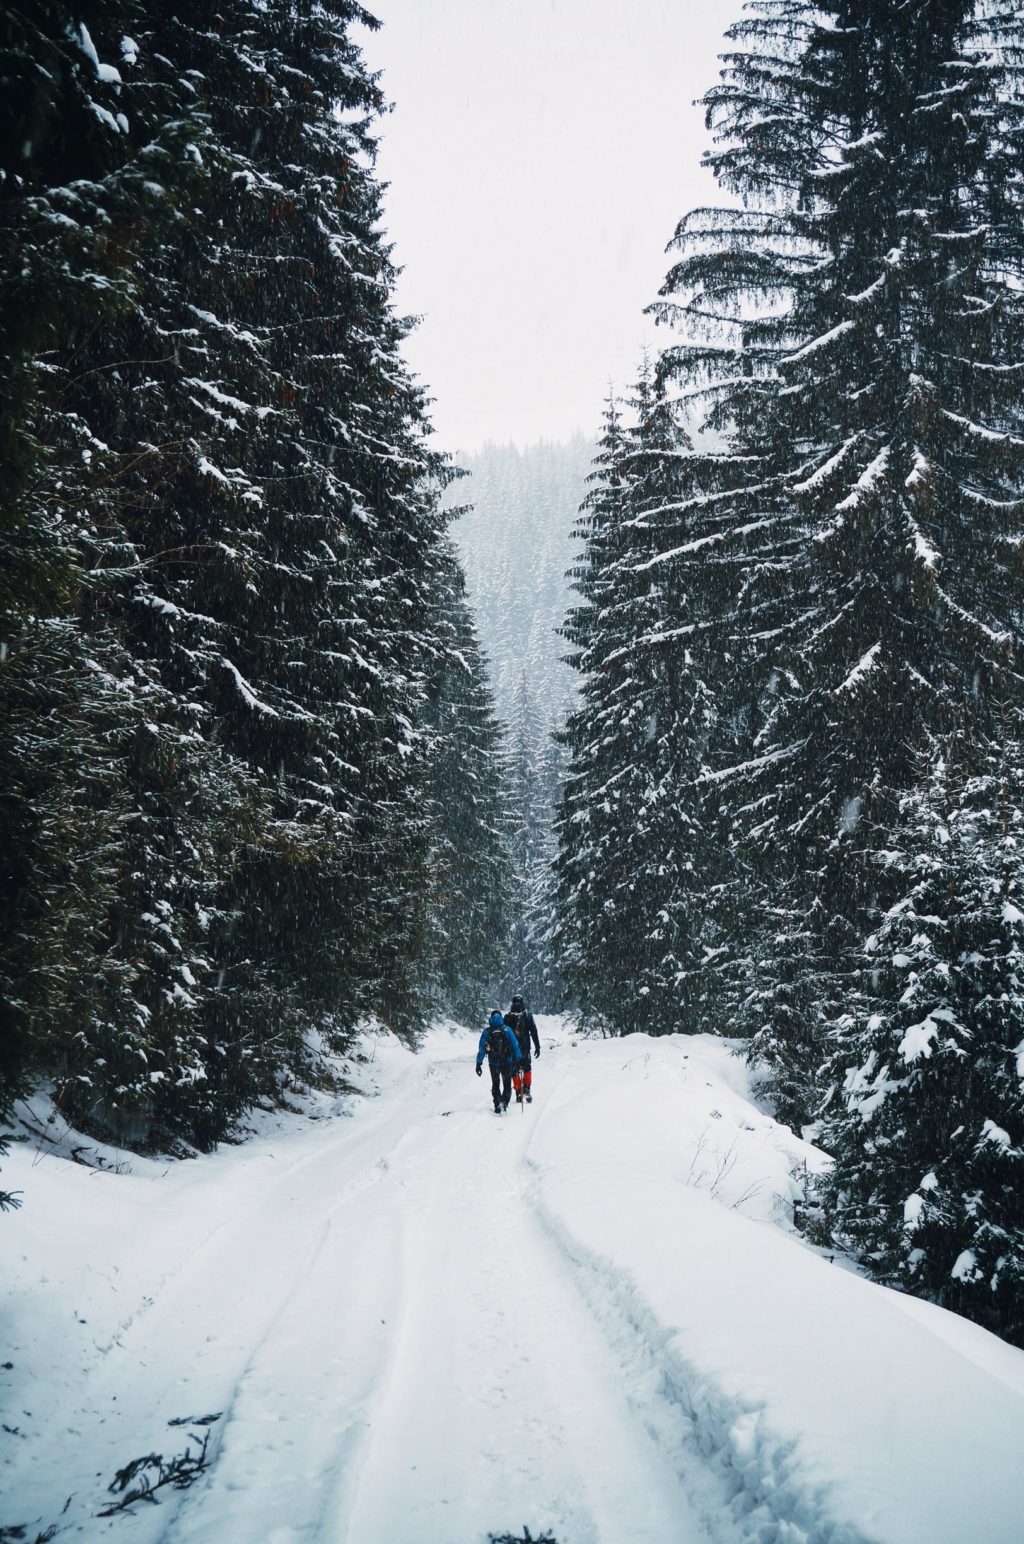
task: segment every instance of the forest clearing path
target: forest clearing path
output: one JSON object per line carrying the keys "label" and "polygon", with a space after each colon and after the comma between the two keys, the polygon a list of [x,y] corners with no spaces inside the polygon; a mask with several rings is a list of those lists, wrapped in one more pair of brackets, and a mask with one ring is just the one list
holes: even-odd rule
{"label": "forest clearing path", "polygon": [[[170,1544],[198,1544],[215,1536],[240,1544],[290,1544],[297,1540],[478,1544],[490,1531],[551,1530],[562,1544],[614,1544],[626,1537],[663,1544],[705,1544],[707,1533],[690,1511],[666,1458],[633,1418],[621,1390],[621,1373],[574,1287],[564,1259],[533,1215],[526,1158],[543,1101],[498,1118],[489,1111],[487,1083],[471,1076],[472,1042],[468,1037],[456,1056],[421,1067],[416,1111],[401,1094],[387,1129],[390,1152],[373,1185],[332,1203],[339,1176],[334,1154],[306,1174],[306,1186],[323,1202],[326,1232],[238,1382],[209,1483],[192,1492],[166,1536]],[[543,1062],[537,1086],[555,1088],[565,1075],[556,1052]]]}
{"label": "forest clearing path", "polygon": [[[530,1143],[568,1069],[560,1021],[541,1020],[546,1042],[534,1105],[493,1116],[487,1080],[472,1077],[475,1036],[443,1037],[392,1075],[380,1100],[360,1103],[353,1120],[319,1122],[170,1170],[155,1186],[132,1177],[91,1175],[91,1198],[113,1183],[128,1199],[95,1247],[96,1270],[117,1308],[102,1334],[81,1335],[59,1371],[58,1395],[38,1439],[15,1453],[4,1474],[4,1490],[22,1497],[17,1520],[53,1521],[72,1493],[61,1531],[90,1539],[116,1529],[141,1542],[247,1544],[482,1544],[489,1531],[551,1530],[561,1544],[705,1544],[710,1535],[681,1490],[677,1471],[623,1393],[623,1370],[581,1297],[564,1254],[538,1219],[531,1197]],[[96,1515],[114,1471],[145,1451],[179,1452],[188,1428],[167,1432],[169,1419],[213,1413],[209,1470],[186,1492],[161,1491],[162,1503],[102,1522]]]}

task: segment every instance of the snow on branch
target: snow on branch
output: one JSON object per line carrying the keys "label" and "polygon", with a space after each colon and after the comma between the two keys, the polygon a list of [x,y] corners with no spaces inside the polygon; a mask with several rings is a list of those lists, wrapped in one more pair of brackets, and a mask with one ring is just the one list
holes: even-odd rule
{"label": "snow on branch", "polygon": [[829,331],[821,335],[794,352],[780,359],[780,368],[785,368],[804,361],[819,352],[828,348],[838,339],[848,334],[856,329],[857,324],[851,320],[845,320]]}
{"label": "snow on branch", "polygon": [[854,140],[841,144],[837,148],[844,157],[851,158],[857,153],[866,151],[875,155],[885,161],[885,156],[881,148],[885,142],[885,134],[877,130],[867,133]]}
{"label": "snow on branch", "polygon": [[838,697],[856,691],[862,683],[874,672],[878,665],[882,644],[880,639],[864,654],[839,687],[835,691],[834,695]]}
{"label": "snow on branch", "polygon": [[870,285],[859,293],[847,295],[845,298],[848,304],[857,307],[861,307],[869,304],[880,297],[884,289],[886,280],[886,274],[882,274]]}
{"label": "snow on branch", "polygon": [[265,716],[276,718],[281,716],[276,709],[262,701],[234,664],[224,656],[220,656],[220,662],[233,678],[240,695],[248,706]]}
{"label": "snow on branch", "polygon": [[813,472],[808,478],[793,485],[793,491],[798,494],[804,494],[816,491],[845,461],[850,453],[862,440],[862,434],[857,432],[846,440],[842,446]]}
{"label": "snow on branch", "polygon": [[[912,470],[905,480],[904,486],[912,497],[927,513],[931,502],[936,473],[935,465],[919,448],[915,448]],[[941,564],[942,556],[929,540],[911,512],[905,508],[906,521],[914,546],[915,559],[930,573],[936,572]]]}
{"label": "snow on branch", "polygon": [[120,83],[122,79],[121,74],[115,66],[102,62],[99,58],[95,45],[85,24],[81,22],[77,34],[69,28],[69,36],[94,67],[98,79],[106,83]]}
{"label": "snow on branch", "polygon": [[[214,384],[198,378],[186,378],[184,384],[198,389],[204,392],[214,401],[223,406],[231,408],[244,415],[252,414],[261,419],[276,414],[278,410],[270,406],[257,406],[224,392]],[[204,409],[209,405],[193,400],[196,406]]]}
{"label": "snow on branch", "polygon": [[718,784],[758,773],[769,766],[794,757],[806,744],[808,740],[804,739],[772,751],[764,755],[730,767],[713,771],[703,771],[698,778],[697,782]]}
{"label": "snow on branch", "polygon": [[1024,449],[1024,439],[1007,432],[997,432],[944,408],[942,417],[954,424],[968,437],[986,444],[1011,446],[1015,448]]}
{"label": "snow on branch", "polygon": [[871,498],[875,496],[887,473],[890,459],[890,447],[886,444],[862,473],[851,492],[835,506],[837,512],[853,511],[861,507]]}
{"label": "snow on branch", "polygon": [[[757,531],[769,528],[789,518],[789,515],[773,515],[736,527],[695,538],[684,544],[648,559],[632,567],[631,572],[640,573],[666,562],[701,551],[711,546],[719,545],[736,538],[742,538]],[[713,502],[709,499],[694,501],[696,503]]]}
{"label": "snow on branch", "polygon": [[1000,650],[1007,650],[1012,642],[1012,636],[1008,631],[994,629],[954,601],[947,591],[939,587],[936,593],[951,613],[977,630]]}

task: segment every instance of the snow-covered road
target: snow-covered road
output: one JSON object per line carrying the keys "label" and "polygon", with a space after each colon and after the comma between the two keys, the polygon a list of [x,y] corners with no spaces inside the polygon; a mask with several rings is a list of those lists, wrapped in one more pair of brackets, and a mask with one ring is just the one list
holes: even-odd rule
{"label": "snow-covered road", "polygon": [[[431,1056],[385,1069],[386,1094],[351,1119],[295,1129],[167,1174],[117,1181],[124,1212],[95,1216],[94,1250],[80,1237],[71,1255],[87,1277],[61,1280],[34,1327],[26,1294],[18,1317],[33,1344],[19,1345],[15,1367],[48,1374],[20,1394],[37,1406],[7,1454],[5,1524],[57,1520],[68,1494],[69,1516],[88,1537],[114,1530],[136,1538],[252,1544],[313,1540],[438,1544],[485,1539],[488,1532],[550,1529],[569,1544],[635,1539],[698,1544],[709,1536],[680,1488],[675,1468],[629,1408],[620,1366],[581,1303],[562,1256],[533,1210],[528,1151],[544,1101],[497,1119],[472,1071],[473,1041],[441,1038]],[[186,1494],[105,1522],[92,1515],[106,1499],[100,1482],[142,1452],[184,1449],[184,1436],[168,1420],[215,1412],[213,1469]],[[90,1200],[112,1180],[49,1158],[31,1172],[28,1209],[9,1221],[24,1228],[46,1172]],[[538,1087],[548,1095],[571,1073],[564,1056],[538,1062]],[[57,1249],[46,1273],[61,1270]]]}
{"label": "snow-covered road", "polygon": [[[817,1257],[785,1230],[796,1162],[821,1160],[749,1102],[742,1067],[712,1041],[572,1042],[557,1019],[546,1021],[534,1106],[498,1119],[472,1070],[475,1036],[436,1033],[418,1058],[378,1039],[371,1069],[381,1097],[347,1102],[352,1118],[275,1118],[248,1143],[187,1164],[132,1160],[133,1174],[99,1173],[21,1148],[4,1177],[25,1190],[25,1209],[1,1221],[6,1284],[0,1527],[59,1525],[58,1537],[126,1537],[133,1544],[483,1544],[489,1533],[551,1532],[561,1544],[869,1544],[1009,1543],[1017,1537],[1013,1454],[1022,1434],[1024,1356],[963,1322],[880,1290]],[[212,1413],[209,1469],[189,1488],[104,1521],[108,1481],[133,1457],[183,1452],[196,1418]]]}
{"label": "snow-covered road", "polygon": [[[533,1214],[525,1159],[539,1107],[494,1118],[464,1045],[461,1056],[413,1069],[389,1098],[371,1154],[362,1153],[355,1173],[333,1142],[274,1187],[260,1220],[273,1236],[302,1213],[301,1238],[291,1241],[292,1285],[248,1357],[230,1404],[216,1467],[209,1484],[195,1494],[168,1537],[179,1542],[316,1539],[446,1544],[527,1523],[581,1544],[634,1537],[688,1544],[708,1537],[690,1513],[668,1461],[634,1418],[623,1396],[621,1370],[582,1308],[563,1260]],[[238,1278],[217,1260],[209,1286],[227,1309],[239,1289]],[[539,1065],[552,1089],[568,1072],[551,1057]]]}

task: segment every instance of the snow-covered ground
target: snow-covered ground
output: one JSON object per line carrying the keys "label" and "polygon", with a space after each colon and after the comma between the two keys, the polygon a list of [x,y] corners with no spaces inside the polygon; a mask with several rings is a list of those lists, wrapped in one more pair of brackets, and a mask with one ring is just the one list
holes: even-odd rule
{"label": "snow-covered ground", "polygon": [[[23,1524],[27,1540],[54,1523],[59,1537],[122,1538],[133,1544],[483,1544],[489,1533],[549,1532],[564,1544],[1016,1544],[1023,1536],[1020,1466],[1024,1421],[1024,1355],[955,1317],[874,1286],[808,1248],[791,1231],[796,1169],[822,1160],[751,1101],[742,1063],[712,1039],[585,1041],[544,1019],[534,1105],[497,1119],[472,1069],[476,1034],[437,1031],[417,1058],[379,1037],[363,1070],[379,1098],[312,1101],[317,1118],[268,1116],[252,1140],[190,1163],[127,1159],[124,1172],[95,1171],[24,1144],[4,1165],[4,1183],[24,1191],[24,1209],[0,1220],[3,1265],[0,1530]],[[140,1455],[181,1453],[206,1430],[210,1466],[189,1488],[102,1520],[114,1474]]]}

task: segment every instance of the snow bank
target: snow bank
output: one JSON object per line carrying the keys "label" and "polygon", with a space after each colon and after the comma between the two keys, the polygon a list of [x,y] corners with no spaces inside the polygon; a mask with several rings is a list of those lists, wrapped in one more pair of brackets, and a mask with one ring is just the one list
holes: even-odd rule
{"label": "snow bank", "polygon": [[[102,1530],[96,1514],[116,1469],[146,1449],[169,1453],[184,1448],[184,1436],[168,1429],[168,1418],[201,1412],[191,1404],[193,1380],[202,1409],[222,1409],[237,1371],[232,1356],[244,1356],[246,1334],[253,1338],[307,1244],[301,1228],[292,1249],[283,1228],[296,1209],[289,1199],[276,1214],[270,1197],[333,1142],[340,1153],[356,1146],[359,1131],[403,1080],[422,1079],[416,1058],[390,1035],[368,1033],[336,1069],[347,1085],[374,1099],[372,1104],[348,1094],[288,1091],[287,1105],[251,1111],[246,1120],[248,1139],[188,1162],[146,1157],[109,1146],[72,1131],[42,1095],[16,1107],[22,1133],[3,1162],[3,1186],[22,1193],[23,1208],[0,1218],[3,1345],[0,1351],[0,1539],[5,1528],[53,1526],[70,1494],[76,1497],[66,1516],[90,1537]],[[197,1263],[219,1253],[225,1263],[198,1287],[192,1278]],[[227,1327],[236,1342],[216,1350],[211,1342]],[[363,1122],[337,1119],[359,1111]],[[190,1392],[177,1393],[179,1378]]]}
{"label": "snow bank", "polygon": [[717,1041],[633,1038],[578,1044],[576,1076],[565,1080],[540,1119],[530,1148],[539,1212],[577,1271],[578,1284],[595,1312],[604,1316],[642,1399],[650,1368],[660,1372],[659,1398],[680,1407],[682,1431],[722,1473],[739,1536],[768,1544],[1013,1544],[1021,1538],[1019,1462],[1024,1423],[1024,1355],[956,1316],[881,1288],[807,1247],[788,1222],[800,1192],[792,1171],[824,1160],[744,1098],[742,1064]]}

